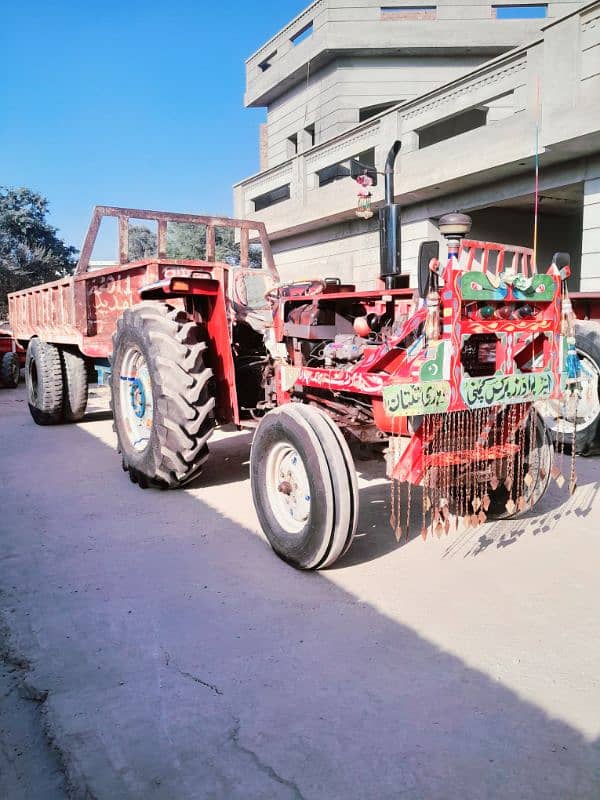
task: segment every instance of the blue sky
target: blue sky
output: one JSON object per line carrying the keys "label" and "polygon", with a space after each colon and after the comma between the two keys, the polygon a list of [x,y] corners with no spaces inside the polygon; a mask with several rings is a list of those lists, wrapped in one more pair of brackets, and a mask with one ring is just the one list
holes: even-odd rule
{"label": "blue sky", "polygon": [[167,210],[230,214],[232,210],[232,183],[258,170],[258,124],[265,119],[265,109],[243,109],[244,60],[308,4],[302,0],[225,1],[212,3],[184,0],[166,2],[123,0],[32,2],[4,2],[0,38],[3,66],[0,81],[0,181],[2,185],[31,187],[49,198],[52,222],[66,241],[80,247],[94,204],[107,204]]}

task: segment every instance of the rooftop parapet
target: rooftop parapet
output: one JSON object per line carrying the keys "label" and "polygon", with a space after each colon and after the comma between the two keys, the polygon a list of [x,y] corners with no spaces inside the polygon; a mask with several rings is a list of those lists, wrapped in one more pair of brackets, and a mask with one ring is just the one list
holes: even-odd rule
{"label": "rooftop parapet", "polygon": [[346,0],[316,0],[247,59],[245,106],[266,106],[291,87],[337,57],[344,55],[403,55],[427,54],[448,55],[456,52],[492,57],[534,37],[543,25],[581,4],[576,0],[543,3],[508,0],[475,0],[467,5],[460,5],[453,0],[417,0],[408,4],[398,0],[356,0],[350,6]]}

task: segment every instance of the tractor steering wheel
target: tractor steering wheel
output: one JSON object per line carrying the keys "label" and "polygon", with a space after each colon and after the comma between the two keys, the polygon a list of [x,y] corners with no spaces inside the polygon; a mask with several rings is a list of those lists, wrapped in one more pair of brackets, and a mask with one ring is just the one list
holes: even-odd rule
{"label": "tractor steering wheel", "polygon": [[324,280],[320,279],[303,279],[275,284],[268,289],[264,295],[265,299],[273,303],[278,300],[280,290],[295,287],[306,287],[306,289],[301,295],[300,293],[296,296],[310,296],[320,294],[324,289],[326,284]]}

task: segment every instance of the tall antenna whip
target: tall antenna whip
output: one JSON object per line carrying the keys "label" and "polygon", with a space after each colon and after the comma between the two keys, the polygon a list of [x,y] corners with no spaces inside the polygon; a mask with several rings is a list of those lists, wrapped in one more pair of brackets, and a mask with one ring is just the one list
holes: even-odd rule
{"label": "tall antenna whip", "polygon": [[535,137],[535,177],[534,200],[534,222],[533,245],[533,269],[537,269],[537,253],[538,231],[539,203],[539,145],[540,123],[541,112],[540,91],[540,81],[538,75],[536,81],[536,114]]}

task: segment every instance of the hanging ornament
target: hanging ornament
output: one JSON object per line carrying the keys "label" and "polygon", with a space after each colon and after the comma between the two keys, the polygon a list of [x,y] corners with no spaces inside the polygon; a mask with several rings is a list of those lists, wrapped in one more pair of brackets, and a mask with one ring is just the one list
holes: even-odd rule
{"label": "hanging ornament", "polygon": [[427,296],[427,314],[424,332],[428,341],[437,341],[440,336],[440,313],[439,308],[440,300],[439,293],[435,291],[430,291]]}
{"label": "hanging ornament", "polygon": [[577,383],[580,377],[581,372],[580,361],[576,351],[576,341],[574,336],[569,335],[567,338],[567,353],[565,365],[567,374],[567,383],[573,385]]}
{"label": "hanging ornament", "polygon": [[561,323],[561,335],[568,337],[575,337],[575,317],[570,298],[565,287],[562,300]]}
{"label": "hanging ornament", "polygon": [[357,193],[358,201],[358,206],[356,212],[356,216],[365,219],[369,219],[374,216],[371,207],[372,194],[370,189],[373,185],[373,180],[365,170],[362,175],[357,176],[356,181],[359,185],[359,189]]}

